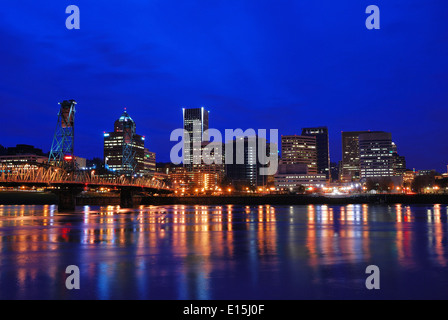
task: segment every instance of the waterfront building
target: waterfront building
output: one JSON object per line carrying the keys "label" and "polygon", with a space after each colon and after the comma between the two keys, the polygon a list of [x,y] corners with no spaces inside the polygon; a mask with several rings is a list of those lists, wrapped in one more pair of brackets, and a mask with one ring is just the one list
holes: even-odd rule
{"label": "waterfront building", "polygon": [[44,164],[48,163],[48,156],[43,153],[41,149],[35,148],[34,146],[22,144],[19,144],[14,147],[3,148],[3,155],[0,155],[0,164],[12,166],[31,164],[35,165],[40,164]]}
{"label": "waterfront building", "polygon": [[183,165],[188,171],[192,171],[200,165],[202,159],[195,159],[194,155],[198,154],[199,156],[201,153],[201,146],[203,141],[208,139],[204,136],[204,132],[208,130],[209,126],[209,112],[203,107],[200,108],[183,108],[183,126],[185,133],[187,133],[190,138],[190,141],[184,139],[183,160]]}
{"label": "waterfront building", "polygon": [[145,137],[137,134],[136,131],[136,125],[134,121],[125,110],[118,120],[116,120],[114,124],[114,132],[104,132],[104,161],[107,167],[113,171],[127,176],[136,175],[143,175],[145,169],[144,154]]}
{"label": "waterfront building", "polygon": [[330,172],[331,182],[338,182],[339,180],[339,174],[342,163],[342,161],[338,161],[340,162],[331,162],[330,167]]}
{"label": "waterfront building", "polygon": [[18,155],[8,155],[0,156],[0,165],[13,166],[35,165],[40,165],[47,164],[48,162],[48,157],[46,156],[41,156],[33,154],[20,154]]}
{"label": "waterfront building", "polygon": [[318,174],[317,165],[317,161],[316,136],[285,135],[281,136],[281,148],[282,164],[303,164],[307,165],[308,169],[308,173],[313,174]]}
{"label": "waterfront building", "polygon": [[286,190],[292,192],[299,191],[301,187],[312,187],[321,188],[327,185],[327,178],[325,174],[309,173],[307,164],[284,164],[280,163],[278,171],[275,175],[275,187],[279,190]]}
{"label": "waterfront building", "polygon": [[368,133],[371,131],[355,131],[351,132],[342,132],[342,161],[340,171],[340,182],[348,182],[359,181],[361,177],[360,172],[360,166],[359,143],[359,135],[364,133]]}
{"label": "waterfront building", "polygon": [[397,148],[393,145],[391,133],[386,132],[368,132],[359,134],[360,177],[364,180],[370,178],[390,177],[394,176],[394,159],[393,155]]}
{"label": "waterfront building", "polygon": [[[271,152],[271,147],[264,137],[251,136],[249,137],[238,137],[233,140],[226,143],[225,145],[225,149],[230,148],[233,150],[232,155],[233,153],[232,159],[226,159],[225,169],[226,173],[226,177],[237,189],[244,190],[248,188],[253,190],[258,187],[263,187],[267,185],[269,181],[268,176],[260,174],[260,169],[269,166],[260,161],[258,150],[260,144],[266,144],[266,156],[269,156]],[[272,150],[272,152],[279,152],[276,150]],[[227,160],[231,162],[229,164]]]}
{"label": "waterfront building", "polygon": [[146,147],[144,150],[144,175],[147,176],[154,176],[156,169],[156,153],[149,151]]}
{"label": "waterfront building", "polygon": [[395,143],[392,142],[393,150],[393,155],[392,153],[393,161],[393,175],[396,176],[404,176],[405,173],[407,169],[406,166],[406,159],[404,156],[400,156],[397,151],[397,147]]}
{"label": "waterfront building", "polygon": [[329,152],[329,136],[327,127],[315,127],[313,128],[302,128],[302,136],[312,136],[316,137],[316,142],[317,164],[317,173],[326,175],[329,180],[331,176],[330,150]]}

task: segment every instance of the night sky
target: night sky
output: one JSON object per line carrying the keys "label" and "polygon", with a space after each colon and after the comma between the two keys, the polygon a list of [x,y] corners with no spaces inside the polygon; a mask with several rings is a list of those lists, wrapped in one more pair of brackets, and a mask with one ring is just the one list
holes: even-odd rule
{"label": "night sky", "polygon": [[[341,160],[341,131],[378,130],[391,132],[400,154],[406,156],[408,168],[435,169],[445,173],[448,162],[447,131],[448,79],[448,2],[440,0],[348,0],[344,1],[316,0],[137,0],[118,1],[104,0],[49,0],[29,1],[3,0],[0,12],[0,104],[2,112],[0,131],[0,144],[8,147],[24,142],[49,152],[57,120],[58,102],[68,99],[77,100],[75,153],[80,157],[103,157],[103,131],[112,131],[114,122],[126,108],[137,125],[137,133],[147,137],[146,147],[157,153],[158,161],[169,161],[169,151],[175,143],[169,141],[171,131],[182,126],[182,107],[205,107],[210,110],[210,127],[220,129],[279,129],[280,134],[300,134],[302,127],[329,126],[331,161]],[[81,13],[81,30],[69,30],[65,28],[66,7],[73,4],[79,6]],[[381,10],[381,30],[366,30],[366,6],[376,4]]]}

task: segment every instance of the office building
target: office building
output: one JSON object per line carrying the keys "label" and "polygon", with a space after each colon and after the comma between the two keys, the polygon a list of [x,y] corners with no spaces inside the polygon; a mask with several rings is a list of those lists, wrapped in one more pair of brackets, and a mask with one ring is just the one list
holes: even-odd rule
{"label": "office building", "polygon": [[146,176],[150,176],[150,177],[154,176],[156,169],[156,153],[149,151],[146,147],[144,150],[144,175]]}
{"label": "office building", "polygon": [[20,154],[16,155],[8,155],[0,156],[0,165],[13,166],[35,165],[40,165],[47,164],[48,162],[48,157],[46,156],[41,156],[33,154]]}
{"label": "office building", "polygon": [[0,164],[8,166],[14,166],[37,165],[42,165],[48,163],[48,156],[43,153],[42,150],[30,145],[19,144],[14,147],[3,148],[3,155],[0,155]]}
{"label": "office building", "polygon": [[106,167],[113,171],[127,176],[136,175],[143,175],[145,167],[144,160],[145,150],[144,152],[145,137],[140,135],[136,134],[136,126],[134,121],[125,110],[118,120],[116,120],[114,124],[114,132],[104,132],[104,160]]}
{"label": "office building", "polygon": [[407,169],[406,168],[406,160],[404,156],[400,156],[398,153],[396,144],[392,141],[393,153],[392,155],[393,159],[393,168],[394,176],[403,176],[405,173]]}
{"label": "office building", "polygon": [[370,132],[359,134],[360,175],[362,179],[386,177],[394,177],[394,158],[393,156],[395,147],[392,141],[391,133],[385,132]]}
{"label": "office building", "polygon": [[331,182],[338,182],[340,174],[339,174],[341,166],[342,166],[342,161],[337,161],[339,162],[331,162],[330,165],[330,174]]}
{"label": "office building", "polygon": [[188,171],[192,171],[200,165],[201,161],[200,154],[201,156],[201,146],[206,137],[203,136],[204,132],[208,130],[209,126],[209,114],[207,110],[203,108],[183,108],[183,128],[190,138],[189,141],[184,139],[183,162],[184,166]]}
{"label": "office building", "polygon": [[361,177],[360,174],[360,167],[359,144],[359,135],[365,133],[369,133],[369,131],[355,131],[353,132],[342,132],[342,165],[340,169],[340,182],[346,182],[359,181]]}
{"label": "office building", "polygon": [[281,164],[306,164],[308,168],[308,174],[317,174],[317,160],[316,137],[314,136],[287,135],[281,137]]}
{"label": "office building", "polygon": [[[237,189],[245,190],[245,188],[249,188],[253,189],[257,187],[262,187],[267,185],[269,176],[260,174],[260,168],[267,167],[271,164],[263,164],[264,160],[259,157],[258,150],[260,143],[266,143],[266,157],[272,156],[271,154],[271,145],[266,141],[259,141],[260,139],[267,140],[264,138],[251,136],[249,137],[237,137],[236,139],[225,144],[225,149],[232,148],[233,152],[232,151],[233,156],[229,164],[227,158],[225,163],[226,177]],[[277,150],[272,150],[272,152],[277,152]]]}
{"label": "office building", "polygon": [[328,127],[316,127],[314,128],[302,128],[302,136],[312,136],[316,137],[317,166],[317,172],[320,174],[325,174],[328,180],[330,179],[331,173],[330,159],[329,142]]}
{"label": "office building", "polygon": [[302,187],[324,187],[327,183],[327,178],[325,174],[309,173],[307,164],[286,164],[280,163],[278,170],[274,177],[274,183],[277,190],[286,190],[290,192],[297,192]]}

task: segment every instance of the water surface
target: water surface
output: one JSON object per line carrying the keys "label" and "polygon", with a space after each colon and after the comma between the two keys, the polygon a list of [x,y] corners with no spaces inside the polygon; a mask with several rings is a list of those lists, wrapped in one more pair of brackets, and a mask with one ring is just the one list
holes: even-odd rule
{"label": "water surface", "polygon": [[[448,299],[447,205],[378,206],[366,205],[331,206],[316,205],[302,206],[186,206],[178,205],[129,209],[115,207],[78,207],[76,213],[59,213],[56,206],[0,206],[0,299],[233,299]],[[69,291],[65,286],[65,268],[70,265],[78,266],[81,273],[81,289]],[[369,264],[380,267],[380,290],[366,290],[366,268]]]}

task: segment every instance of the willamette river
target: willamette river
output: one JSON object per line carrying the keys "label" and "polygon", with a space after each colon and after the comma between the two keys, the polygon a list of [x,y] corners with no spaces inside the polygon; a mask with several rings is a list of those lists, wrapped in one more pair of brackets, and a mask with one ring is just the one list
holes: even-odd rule
{"label": "willamette river", "polygon": [[[0,299],[240,299],[426,299],[448,299],[448,242],[447,205],[395,205],[391,206],[369,205],[325,206],[319,205],[297,206],[188,206],[176,205],[123,210],[117,207],[78,207],[76,213],[58,213],[56,206],[0,206]],[[367,290],[365,284],[367,276],[365,268],[374,264],[380,268],[380,290]],[[65,287],[66,269],[70,265],[77,265],[80,271],[80,290],[70,290]]]}

